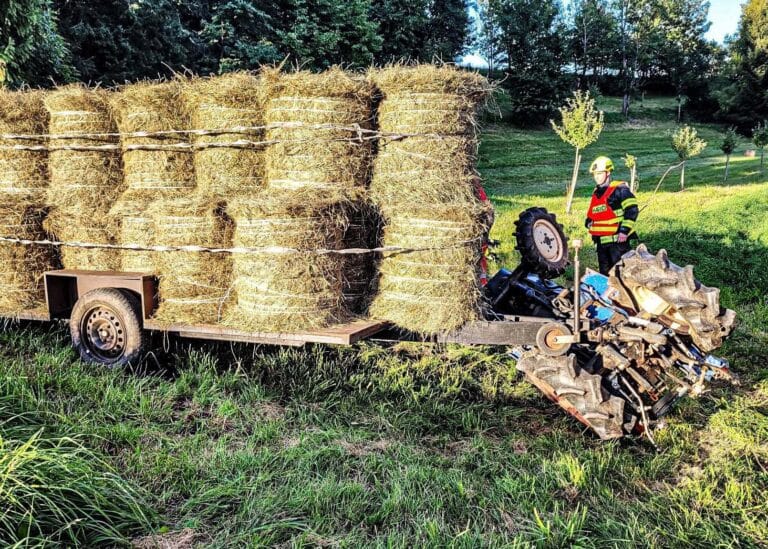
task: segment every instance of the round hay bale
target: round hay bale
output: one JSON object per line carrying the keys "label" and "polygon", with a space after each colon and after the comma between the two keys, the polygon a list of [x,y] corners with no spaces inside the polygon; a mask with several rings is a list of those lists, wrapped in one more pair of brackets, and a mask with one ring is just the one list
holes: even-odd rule
{"label": "round hay bale", "polygon": [[[200,252],[169,251],[158,253],[156,257],[160,302],[155,317],[158,321],[169,323],[215,323],[220,320],[224,305],[230,293],[232,273],[232,258],[230,254]],[[225,216],[221,207],[202,197],[159,202],[153,205],[151,215],[155,223],[155,241],[162,246],[182,246],[193,245],[211,248],[228,248],[232,245],[233,223]]]}
{"label": "round hay bale", "polygon": [[235,222],[234,246],[264,249],[250,254],[237,254],[234,258],[234,286],[235,302],[225,316],[224,323],[239,329],[269,332],[291,332],[321,328],[348,318],[343,296],[343,257],[336,255],[319,255],[311,251],[321,249],[340,249],[348,219],[345,204],[323,201],[286,203],[272,199],[237,200],[229,211]]}
{"label": "round hay bale", "polygon": [[48,144],[44,138],[23,139],[7,137],[12,135],[39,136],[47,133],[48,117],[43,101],[44,93],[39,91],[8,91],[0,88],[0,193],[9,196],[16,196],[32,204],[39,204],[43,202],[44,190],[48,185],[48,173],[47,169],[48,155],[47,151],[12,150],[13,146],[44,146]]}
{"label": "round hay bale", "polygon": [[[126,191],[114,204],[109,213],[111,231],[116,237],[116,242],[121,245],[134,245],[142,247],[150,247],[155,245],[155,225],[149,209],[156,197],[143,191]],[[156,252],[139,250],[119,250],[120,270],[124,272],[134,272],[150,274],[156,274]]]}
{"label": "round hay bale", "polygon": [[427,137],[413,137],[401,140],[382,140],[379,151],[374,163],[374,174],[370,189],[371,199],[382,208],[392,207],[396,209],[403,205],[414,204],[472,204],[475,200],[473,180],[474,173],[473,168],[476,162],[476,140],[464,137],[451,137],[429,136]]}
{"label": "round hay bale", "polygon": [[[177,148],[191,144],[187,133],[174,133],[161,135],[141,136],[123,136],[123,161],[125,184],[129,189],[156,191],[187,191],[195,186],[192,148]],[[173,80],[168,82],[156,83],[143,82],[124,86],[120,91],[112,96],[111,102],[120,133],[153,132],[165,132],[189,129],[189,117],[182,100],[183,83],[179,80]],[[155,150],[133,149],[144,145],[160,148]]]}
{"label": "round hay bale", "polygon": [[[44,272],[60,267],[54,247],[46,246],[15,244],[0,242],[0,313],[11,316],[20,312],[45,308]],[[7,202],[0,203],[0,236],[32,240],[41,240],[47,238],[42,226],[46,213],[45,208],[19,203],[14,204]]]}
{"label": "round hay bale", "polygon": [[268,187],[281,190],[305,190],[317,194],[329,189],[351,189],[365,186],[369,177],[371,157],[371,141],[358,130],[372,127],[372,87],[361,78],[354,78],[337,67],[319,74],[302,71],[290,74],[282,74],[276,71],[267,71],[264,76],[266,86],[265,121],[268,127],[266,136],[268,141],[275,141],[266,150],[266,178]]}
{"label": "round hay bale", "polygon": [[[263,96],[264,90],[259,78],[249,73],[241,72],[212,78],[199,79],[184,87],[183,94],[191,119],[192,128],[198,130],[216,130],[232,128],[245,128],[264,127]],[[220,147],[202,148],[194,150],[194,166],[197,185],[202,193],[215,199],[225,199],[235,196],[254,193],[264,187],[264,147],[254,148]],[[264,129],[245,132],[228,133],[224,132],[207,135],[194,135],[194,143],[200,145],[230,143],[241,141],[263,142]]]}
{"label": "round hay bale", "polygon": [[394,65],[380,70],[373,69],[369,73],[369,78],[381,92],[383,99],[378,112],[379,127],[382,132],[400,134],[422,134],[461,135],[474,131],[476,111],[479,105],[490,96],[493,88],[487,79],[476,73],[458,69],[452,66],[418,65],[412,66]]}
{"label": "round hay bale", "polygon": [[370,313],[373,318],[386,320],[408,330],[423,334],[441,333],[455,329],[480,316],[481,290],[479,279],[479,263],[482,251],[482,237],[486,228],[478,222],[479,214],[471,208],[445,207],[437,211],[433,208],[388,217],[384,233],[384,245],[424,250],[386,253],[381,261],[377,293],[370,307]]}

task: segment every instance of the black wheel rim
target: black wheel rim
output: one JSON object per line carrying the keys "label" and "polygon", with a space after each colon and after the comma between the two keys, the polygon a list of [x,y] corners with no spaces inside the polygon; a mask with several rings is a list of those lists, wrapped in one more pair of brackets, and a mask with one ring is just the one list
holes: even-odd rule
{"label": "black wheel rim", "polygon": [[83,342],[89,354],[101,362],[112,363],[119,361],[125,355],[126,341],[124,327],[124,323],[118,314],[108,307],[101,305],[91,308],[83,317],[81,331]]}

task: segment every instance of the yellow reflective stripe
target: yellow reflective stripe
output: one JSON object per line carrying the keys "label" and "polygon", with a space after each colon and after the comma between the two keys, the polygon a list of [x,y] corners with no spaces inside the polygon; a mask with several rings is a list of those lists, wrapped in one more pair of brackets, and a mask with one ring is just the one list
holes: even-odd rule
{"label": "yellow reflective stripe", "polygon": [[622,208],[624,209],[628,208],[632,206],[637,206],[638,202],[636,198],[632,197],[625,200],[621,203]]}
{"label": "yellow reflective stripe", "polygon": [[622,221],[622,226],[626,226],[627,227],[632,228],[636,225],[636,221],[627,219],[626,219]]}
{"label": "yellow reflective stripe", "polygon": [[617,239],[617,235],[613,235],[609,236],[604,236],[600,237],[600,243],[612,243],[616,241]]}
{"label": "yellow reflective stripe", "polygon": [[618,210],[614,210],[614,214],[619,217],[623,217],[624,213],[624,210],[622,209],[616,209]]}
{"label": "yellow reflective stripe", "polygon": [[621,223],[624,219],[623,217],[617,217],[609,219],[597,221],[593,222],[593,224],[602,225],[608,225],[617,224]]}

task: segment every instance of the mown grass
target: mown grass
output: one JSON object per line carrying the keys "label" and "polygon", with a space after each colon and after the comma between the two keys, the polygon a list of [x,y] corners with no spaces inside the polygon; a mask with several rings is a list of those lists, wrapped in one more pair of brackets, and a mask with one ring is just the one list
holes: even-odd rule
{"label": "mown grass", "polygon": [[[517,377],[511,359],[490,349],[391,347],[368,344],[352,349],[313,348],[302,350],[173,342],[152,366],[133,372],[99,371],[77,362],[62,327],[14,326],[0,333],[0,397],[12,393],[15,413],[32,412],[45,419],[50,433],[80,433],[78,440],[146,494],[157,517],[143,533],[170,537],[179,530],[202,546],[333,545],[411,546],[628,547],[762,546],[768,538],[768,333],[768,224],[768,178],[758,176],[755,160],[734,162],[731,183],[721,184],[723,159],[711,148],[688,168],[688,191],[678,193],[673,179],[653,198],[654,177],[675,160],[666,136],[674,103],[657,99],[657,111],[644,122],[609,126],[599,144],[585,154],[637,154],[641,168],[641,237],[652,249],[667,248],[673,261],[694,264],[702,281],[723,288],[723,303],[738,310],[742,323],[723,351],[744,379],[740,388],[720,387],[699,401],[687,400],[669,418],[669,427],[658,436],[660,451],[638,442],[600,443]],[[521,131],[502,126],[487,127],[481,152],[481,171],[499,210],[494,236],[506,242],[499,251],[503,263],[514,265],[513,221],[524,207],[541,204],[557,213],[572,236],[585,236],[581,218],[590,190],[585,174],[572,216],[563,214],[565,182],[570,175],[571,153],[550,131]],[[714,142],[718,128],[704,127],[704,136]],[[583,251],[588,265],[596,264],[592,248]],[[139,534],[129,528],[120,528],[125,540]]]}

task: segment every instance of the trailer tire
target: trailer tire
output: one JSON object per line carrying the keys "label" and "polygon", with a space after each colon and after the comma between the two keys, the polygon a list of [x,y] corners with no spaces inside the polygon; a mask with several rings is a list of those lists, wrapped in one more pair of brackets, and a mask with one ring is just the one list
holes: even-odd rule
{"label": "trailer tire", "polygon": [[100,288],[87,293],[78,300],[71,313],[69,324],[73,345],[84,362],[114,368],[138,363],[145,353],[148,343],[147,335],[141,324],[141,308],[138,298],[130,292],[111,288]]}
{"label": "trailer tire", "polygon": [[558,223],[555,215],[540,207],[533,207],[522,212],[515,223],[516,227],[515,236],[517,242],[516,249],[520,252],[522,265],[531,271],[546,279],[556,278],[564,273],[568,263],[568,255],[567,242],[562,225]]}

